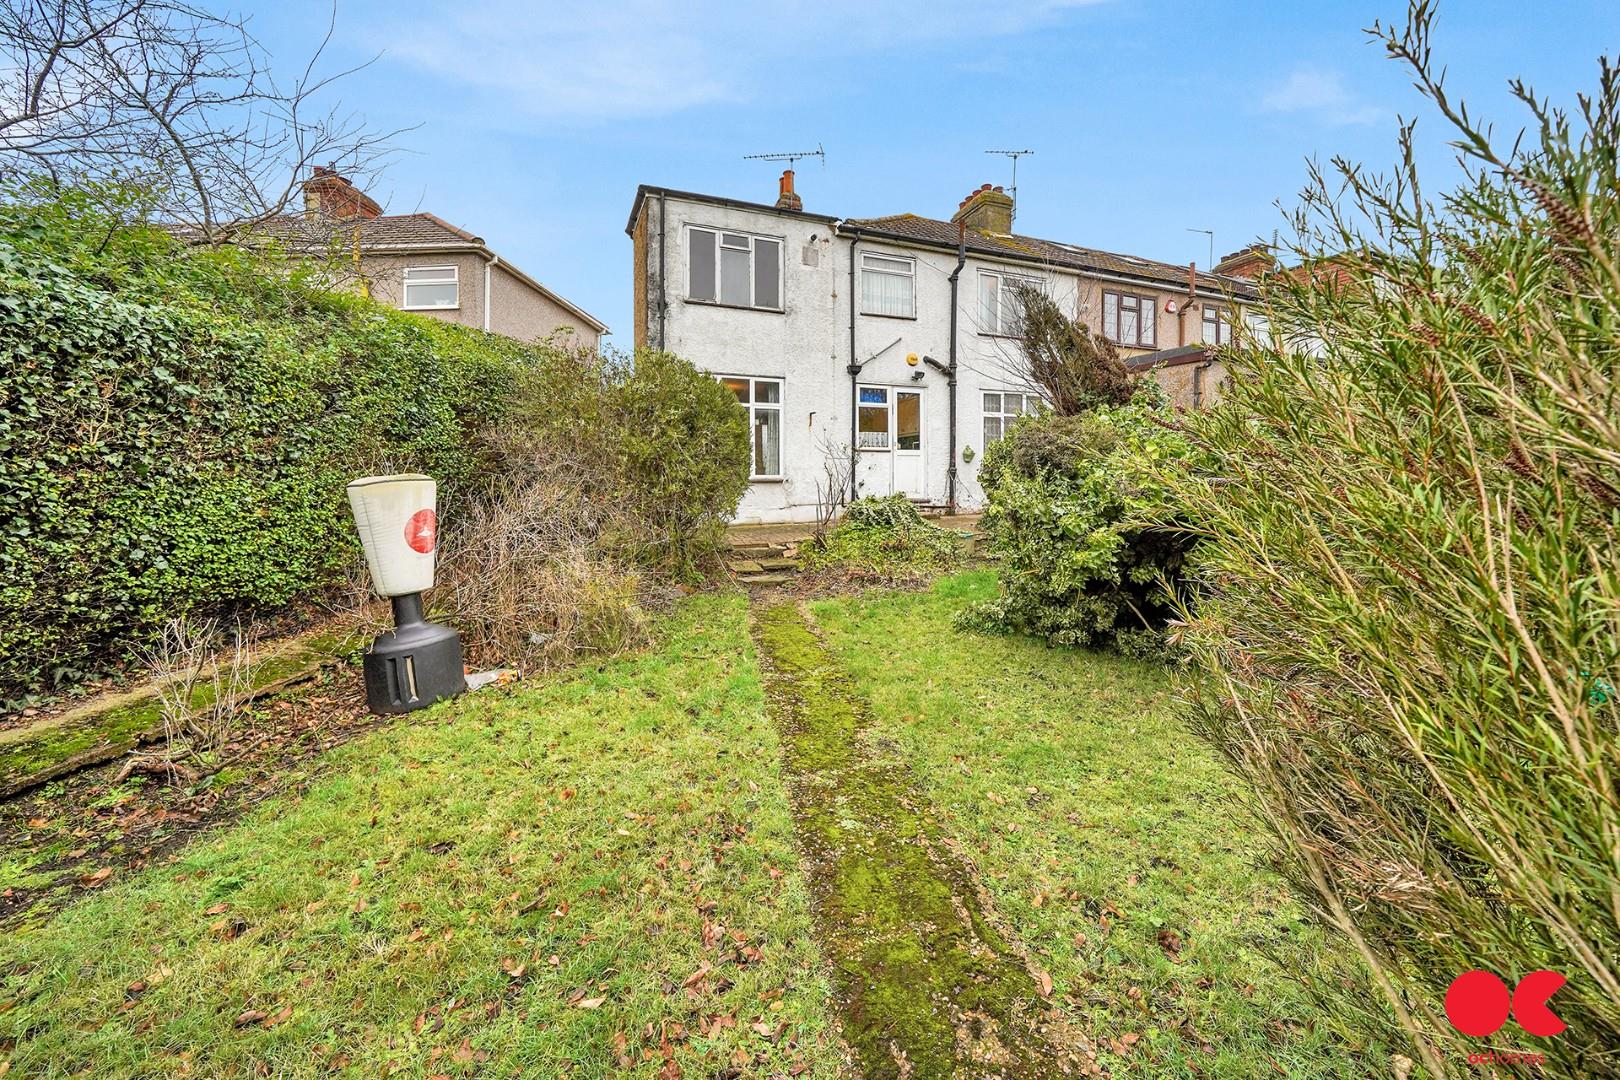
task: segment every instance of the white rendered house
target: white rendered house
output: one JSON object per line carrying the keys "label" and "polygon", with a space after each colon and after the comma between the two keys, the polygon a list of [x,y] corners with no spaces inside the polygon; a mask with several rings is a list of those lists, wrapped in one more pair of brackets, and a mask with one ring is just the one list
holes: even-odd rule
{"label": "white rendered house", "polygon": [[1128,358],[1226,339],[1267,257],[1251,250],[1224,258],[1213,273],[1011,234],[1011,197],[988,184],[968,195],[948,221],[909,215],[847,220],[803,211],[789,170],[774,205],[641,185],[626,228],[633,240],[635,345],[672,351],[727,382],[750,415],[753,476],[736,518],[740,522],[814,520],[830,457],[854,451],[857,495],[904,494],[921,503],[970,511],[983,503],[976,472],[985,447],[1038,399],[1019,362],[1010,286],[1033,282],[1066,309],[1107,334]]}

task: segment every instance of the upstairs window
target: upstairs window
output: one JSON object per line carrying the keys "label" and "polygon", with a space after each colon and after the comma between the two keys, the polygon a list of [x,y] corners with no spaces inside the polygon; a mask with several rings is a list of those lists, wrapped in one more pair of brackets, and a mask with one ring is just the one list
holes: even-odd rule
{"label": "upstairs window", "polygon": [[782,380],[732,376],[722,376],[720,381],[733,392],[749,417],[751,464],[751,479],[777,479],[781,478]]}
{"label": "upstairs window", "polygon": [[1233,327],[1231,312],[1222,306],[1205,302],[1202,312],[1202,340],[1204,344],[1217,346],[1231,344]]}
{"label": "upstairs window", "polygon": [[1042,399],[1036,394],[1008,391],[996,391],[983,393],[983,444],[986,448],[1004,436],[1011,422],[1024,415],[1033,415],[1042,408]]}
{"label": "upstairs window", "polygon": [[1110,340],[1117,344],[1133,348],[1155,348],[1156,328],[1155,323],[1156,305],[1153,296],[1103,291],[1103,333]]}
{"label": "upstairs window", "polygon": [[732,306],[774,310],[782,310],[782,243],[780,239],[749,234],[693,227],[688,230],[689,271],[688,296],[691,300]]}
{"label": "upstairs window", "polygon": [[409,310],[455,309],[459,306],[457,266],[406,267],[403,272],[402,309]]}
{"label": "upstairs window", "polygon": [[863,314],[907,318],[915,318],[915,259],[872,253],[863,253],[861,267],[861,310]]}
{"label": "upstairs window", "polygon": [[980,332],[987,335],[1015,336],[1021,332],[1022,312],[1018,296],[1018,286],[1040,289],[1039,279],[997,272],[981,271],[979,275],[980,293]]}

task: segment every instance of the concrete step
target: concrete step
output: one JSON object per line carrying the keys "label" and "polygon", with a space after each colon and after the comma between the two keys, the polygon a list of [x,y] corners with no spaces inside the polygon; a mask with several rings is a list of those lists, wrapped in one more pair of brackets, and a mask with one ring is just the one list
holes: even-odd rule
{"label": "concrete step", "polygon": [[727,567],[734,573],[738,574],[759,573],[763,572],[766,568],[760,561],[743,559],[741,560],[727,560]]}
{"label": "concrete step", "polygon": [[778,573],[743,574],[738,579],[744,584],[751,587],[766,587],[784,584],[792,580],[792,575]]}
{"label": "concrete step", "polygon": [[728,557],[736,557],[744,559],[773,558],[782,556],[787,546],[783,544],[749,543],[729,546],[726,550]]}
{"label": "concrete step", "polygon": [[757,561],[759,568],[768,571],[796,570],[797,564],[795,559],[787,558],[765,558]]}

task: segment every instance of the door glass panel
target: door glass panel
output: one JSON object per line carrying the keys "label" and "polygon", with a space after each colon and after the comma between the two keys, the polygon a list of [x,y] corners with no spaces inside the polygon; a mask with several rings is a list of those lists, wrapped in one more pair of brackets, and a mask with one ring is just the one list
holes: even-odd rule
{"label": "door glass panel", "polygon": [[920,450],[921,424],[920,393],[898,392],[896,399],[896,450]]}
{"label": "door glass panel", "polygon": [[883,404],[887,402],[887,390],[883,388],[869,387],[864,387],[859,390],[859,401],[863,404]]}
{"label": "door glass panel", "polygon": [[754,423],[754,474],[761,476],[776,476],[780,474],[780,435],[781,415],[778,409],[756,409]]}

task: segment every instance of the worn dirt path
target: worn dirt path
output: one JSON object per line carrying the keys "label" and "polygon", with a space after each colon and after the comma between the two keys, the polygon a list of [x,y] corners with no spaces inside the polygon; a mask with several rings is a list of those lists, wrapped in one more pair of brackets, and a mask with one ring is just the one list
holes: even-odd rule
{"label": "worn dirt path", "polygon": [[1061,1019],[1048,1005],[1014,945],[997,928],[970,870],[952,854],[926,802],[905,769],[871,756],[863,738],[866,705],[796,604],[755,607],[754,626],[774,718],[781,729],[791,798],[815,898],[818,933],[837,985],[844,1033],[866,1080],[957,1078],[1024,1078],[1076,1076],[1089,1071],[1084,1039],[1066,1038]]}

